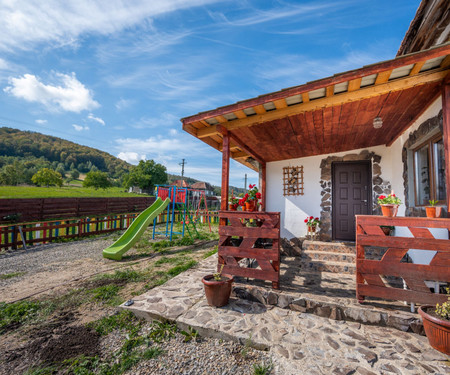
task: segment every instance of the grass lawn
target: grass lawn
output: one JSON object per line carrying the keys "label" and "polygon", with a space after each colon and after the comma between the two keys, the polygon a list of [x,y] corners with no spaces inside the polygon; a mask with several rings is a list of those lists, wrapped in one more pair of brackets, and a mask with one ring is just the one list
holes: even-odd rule
{"label": "grass lawn", "polygon": [[49,187],[49,188],[44,187],[26,186],[0,186],[0,199],[21,198],[52,198],[75,197],[119,197],[146,196],[141,194],[128,193],[124,191],[124,188],[112,187],[105,190],[101,189],[96,190],[92,188],[84,188],[80,186]]}

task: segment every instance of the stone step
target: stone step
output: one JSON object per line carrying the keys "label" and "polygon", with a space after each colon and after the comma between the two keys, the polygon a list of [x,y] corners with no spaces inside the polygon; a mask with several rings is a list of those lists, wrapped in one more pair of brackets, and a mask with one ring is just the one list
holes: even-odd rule
{"label": "stone step", "polygon": [[306,260],[301,262],[301,268],[307,271],[328,272],[346,274],[356,274],[356,265],[344,262],[319,261],[310,260]]}
{"label": "stone step", "polygon": [[346,253],[333,252],[323,251],[311,250],[302,251],[301,257],[303,260],[310,261],[340,262],[352,264],[356,263],[356,254]]}
{"label": "stone step", "polygon": [[341,253],[356,254],[356,250],[355,245],[351,243],[333,242],[329,242],[313,241],[305,240],[302,245],[302,249],[304,250],[321,251]]}

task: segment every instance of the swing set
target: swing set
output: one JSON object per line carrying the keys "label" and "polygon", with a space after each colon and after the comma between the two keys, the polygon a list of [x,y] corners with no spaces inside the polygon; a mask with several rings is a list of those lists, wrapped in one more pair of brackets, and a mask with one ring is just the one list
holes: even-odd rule
{"label": "swing set", "polygon": [[[171,241],[174,234],[181,235],[184,237],[186,229],[190,239],[194,237],[199,238],[197,226],[202,216],[205,216],[208,223],[210,232],[211,232],[211,222],[205,192],[204,190],[195,189],[184,187],[179,187],[171,185],[156,185],[156,196],[164,200],[170,197],[170,202],[167,207],[166,226],[165,231],[156,231],[156,224],[157,220],[155,217],[153,224],[153,240],[156,234],[165,235]],[[181,215],[182,228],[181,232],[174,231],[174,224],[176,215]],[[194,216],[190,213],[195,211]],[[202,209],[202,202],[204,205],[204,209]]]}

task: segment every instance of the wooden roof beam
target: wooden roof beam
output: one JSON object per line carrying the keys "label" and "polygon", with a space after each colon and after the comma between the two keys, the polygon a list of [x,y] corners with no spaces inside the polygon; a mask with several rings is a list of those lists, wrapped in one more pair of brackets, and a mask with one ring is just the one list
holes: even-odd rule
{"label": "wooden roof beam", "polygon": [[391,70],[389,70],[378,73],[376,78],[375,85],[383,84],[384,83],[388,82],[389,79],[392,72],[392,68]]}
{"label": "wooden roof beam", "polygon": [[330,96],[334,95],[334,85],[330,85],[332,86],[327,86],[326,89],[326,97],[330,97]]}
{"label": "wooden roof beam", "polygon": [[273,101],[274,105],[275,105],[276,109],[282,109],[287,107],[288,106],[285,99],[281,99]]}
{"label": "wooden roof beam", "polygon": [[265,114],[266,112],[266,110],[263,105],[257,105],[253,107],[254,111],[258,114]]}
{"label": "wooden roof beam", "polygon": [[414,65],[409,74],[409,76],[413,76],[419,73],[425,63],[425,61],[420,61],[422,62],[418,62],[415,64]]}
{"label": "wooden roof beam", "polygon": [[[443,80],[449,71],[449,70],[434,72],[427,72],[411,77],[406,77],[387,82],[383,84],[365,87],[355,91],[336,94],[331,97],[320,98],[309,102],[296,104],[283,109],[266,112],[264,115],[254,115],[245,119],[237,119],[221,125],[229,130],[233,130],[275,120],[303,112],[314,110],[318,108],[339,105],[347,102],[361,100],[395,91],[409,88],[414,86]],[[208,137],[219,132],[217,129],[217,124],[208,128],[197,129],[197,137],[200,138]]]}
{"label": "wooden roof beam", "polygon": [[350,80],[348,83],[348,92],[356,91],[356,90],[360,89],[361,83],[362,78],[355,78],[357,79]]}

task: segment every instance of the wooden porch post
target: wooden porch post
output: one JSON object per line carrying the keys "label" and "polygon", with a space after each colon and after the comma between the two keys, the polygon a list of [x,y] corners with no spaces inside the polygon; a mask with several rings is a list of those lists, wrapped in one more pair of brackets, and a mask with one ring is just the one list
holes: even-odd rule
{"label": "wooden porch post", "polygon": [[260,163],[259,178],[260,182],[261,196],[261,209],[262,211],[266,211],[266,163],[264,162],[265,163]]}
{"label": "wooden porch post", "polygon": [[444,150],[445,166],[446,186],[447,208],[447,215],[450,219],[450,77],[447,75],[446,79],[444,80],[442,92],[442,100],[443,122],[443,132]]}
{"label": "wooden porch post", "polygon": [[[219,129],[223,137],[222,154],[222,170],[221,193],[221,210],[228,210],[229,181],[230,157],[230,144],[229,139],[230,141],[229,133],[226,128],[220,127]],[[226,218],[223,224],[221,219],[220,225],[226,225]]]}

